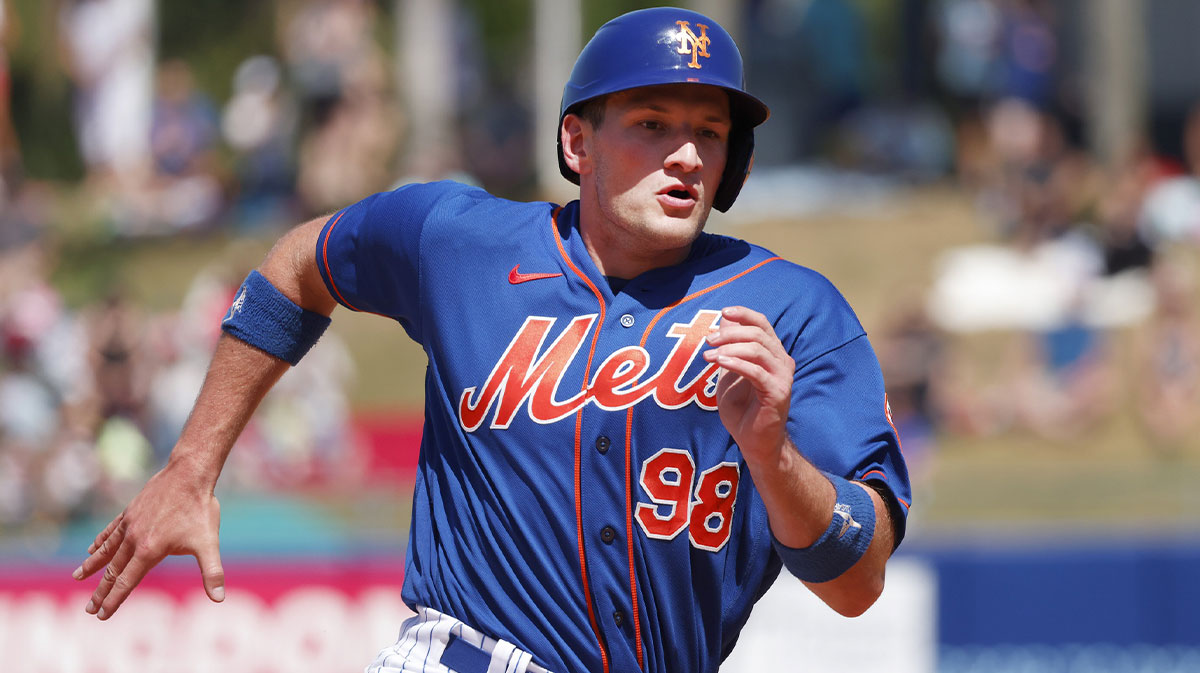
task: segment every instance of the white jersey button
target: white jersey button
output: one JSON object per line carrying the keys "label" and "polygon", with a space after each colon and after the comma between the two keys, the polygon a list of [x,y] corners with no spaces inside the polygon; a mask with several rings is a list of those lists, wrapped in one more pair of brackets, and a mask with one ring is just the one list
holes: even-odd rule
{"label": "white jersey button", "polygon": [[628,328],[633,326],[635,322],[635,318],[630,314],[625,314],[620,317],[620,323],[623,327]]}

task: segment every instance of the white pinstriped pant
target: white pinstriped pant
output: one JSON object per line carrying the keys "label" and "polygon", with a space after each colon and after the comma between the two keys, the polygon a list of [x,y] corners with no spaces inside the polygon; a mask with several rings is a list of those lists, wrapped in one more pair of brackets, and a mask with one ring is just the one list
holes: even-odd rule
{"label": "white pinstriped pant", "polygon": [[[418,606],[417,614],[405,621],[402,626],[399,639],[394,645],[381,651],[372,664],[366,668],[366,673],[486,673],[551,673],[544,668],[532,662],[532,655],[509,642],[488,637],[453,617],[432,609]],[[440,661],[451,640],[460,640],[483,652],[481,659],[490,656],[485,670],[482,664],[474,671],[461,671],[449,668]]]}

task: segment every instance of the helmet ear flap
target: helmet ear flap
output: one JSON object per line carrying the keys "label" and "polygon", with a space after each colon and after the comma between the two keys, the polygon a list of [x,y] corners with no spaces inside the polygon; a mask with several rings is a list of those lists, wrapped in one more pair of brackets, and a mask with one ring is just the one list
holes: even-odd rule
{"label": "helmet ear flap", "polygon": [[753,128],[746,125],[741,125],[731,132],[724,171],[713,201],[713,208],[721,212],[726,212],[733,204],[750,172],[753,163],[754,143]]}

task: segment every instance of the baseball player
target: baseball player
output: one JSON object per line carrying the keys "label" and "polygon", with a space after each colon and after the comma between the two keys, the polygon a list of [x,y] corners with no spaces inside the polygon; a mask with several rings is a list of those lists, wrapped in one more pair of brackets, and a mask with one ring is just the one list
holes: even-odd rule
{"label": "baseball player", "polygon": [[753,606],[784,567],[842,615],[865,611],[882,591],[885,562],[902,538],[911,492],[876,358],[853,311],[825,278],[744,241],[702,232],[709,210],[731,207],[751,166],[754,127],[768,119],[768,107],[744,90],[741,58],[731,37],[714,21],[688,10],[661,8],[628,13],[605,24],[581,52],[563,96],[559,128],[561,172],[580,187],[579,199],[565,205],[511,202],[454,182],[410,185],[374,196],[286,233],[238,291],[196,406],[166,466],[96,539],[76,578],[106,569],[86,611],[108,619],[151,567],[169,554],[195,555],[210,599],[224,599],[214,484],[236,437],[271,384],[317,340],[336,304],[392,318],[428,353],[425,420],[402,595],[416,614],[367,670],[374,672],[713,672],[730,652]]}

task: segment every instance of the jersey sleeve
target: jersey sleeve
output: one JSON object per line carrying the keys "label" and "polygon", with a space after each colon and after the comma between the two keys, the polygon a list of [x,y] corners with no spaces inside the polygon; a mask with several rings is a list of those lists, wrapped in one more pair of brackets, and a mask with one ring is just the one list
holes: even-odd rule
{"label": "jersey sleeve", "polygon": [[906,519],[912,496],[907,469],[900,450],[900,439],[892,426],[878,361],[866,336],[862,335],[820,357],[797,370],[793,386],[792,416],[789,422],[789,434],[801,452],[818,468],[848,479],[877,483],[895,501],[888,504],[894,519],[897,512],[901,516],[895,523],[898,544],[903,537]]}
{"label": "jersey sleeve", "polygon": [[413,339],[420,342],[421,324],[421,241],[424,230],[438,211],[438,205],[463,186],[445,182],[407,185],[392,191],[374,194],[332,215],[323,228],[318,240],[316,254],[321,275],[331,295],[342,305],[352,310],[379,314],[398,320]]}
{"label": "jersey sleeve", "polygon": [[904,536],[906,519],[912,496],[908,473],[901,451],[900,439],[891,422],[880,365],[869,341],[846,301],[829,285],[826,306],[812,314],[791,350],[797,363],[792,390],[792,407],[788,425],[789,435],[801,453],[819,469],[853,480],[868,482],[892,501],[887,504],[894,520],[897,545]]}

